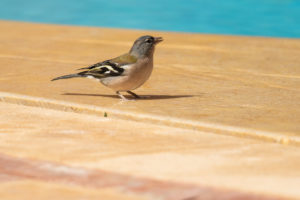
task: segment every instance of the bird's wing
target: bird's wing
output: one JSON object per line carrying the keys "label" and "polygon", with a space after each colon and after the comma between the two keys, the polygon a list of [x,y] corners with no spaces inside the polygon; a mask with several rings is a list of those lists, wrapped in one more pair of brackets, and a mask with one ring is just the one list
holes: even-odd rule
{"label": "bird's wing", "polygon": [[135,63],[137,60],[138,59],[129,54],[125,54],[115,58],[97,63],[88,67],[82,68],[80,69],[86,69],[88,70],[78,73],[80,75],[87,76],[91,76],[97,78],[103,78],[113,76],[121,76],[124,71],[124,70],[123,66]]}
{"label": "bird's wing", "polygon": [[119,66],[121,66],[135,63],[137,62],[137,58],[134,56],[129,54],[129,53],[125,53],[127,54],[124,54],[118,57],[114,58],[110,60],[107,61],[115,63]]}

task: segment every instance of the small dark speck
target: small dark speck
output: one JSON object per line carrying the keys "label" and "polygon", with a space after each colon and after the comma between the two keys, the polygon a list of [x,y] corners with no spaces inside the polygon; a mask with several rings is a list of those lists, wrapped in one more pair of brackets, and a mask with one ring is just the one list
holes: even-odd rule
{"label": "small dark speck", "polygon": [[104,112],[104,117],[107,117],[108,116],[106,112]]}

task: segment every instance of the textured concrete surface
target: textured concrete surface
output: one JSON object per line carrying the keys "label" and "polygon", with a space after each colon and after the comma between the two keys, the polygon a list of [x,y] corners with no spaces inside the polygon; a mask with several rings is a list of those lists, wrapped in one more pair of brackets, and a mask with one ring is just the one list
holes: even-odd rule
{"label": "textured concrete surface", "polygon": [[[170,118],[176,118],[182,126],[191,126],[197,129],[205,128],[227,130],[242,135],[254,135],[258,131],[262,131],[261,135],[277,140],[276,135],[285,136],[285,141],[299,141],[300,121],[300,80],[300,40],[238,37],[166,33],[118,30],[95,28],[40,25],[35,25],[24,23],[1,22],[0,52],[1,68],[0,91],[47,98],[102,107],[122,112],[136,113],[136,120],[142,113],[165,122]],[[70,73],[81,67],[116,56],[128,51],[135,39],[143,34],[150,34],[163,36],[165,41],[157,46],[155,57],[155,69],[149,81],[142,87],[135,91],[141,95],[151,96],[146,100],[121,104],[116,96],[111,90],[92,80],[80,79],[65,80],[54,82],[49,81],[54,77]]]}
{"label": "textured concrete surface", "polygon": [[[299,162],[300,128],[300,67],[300,40],[221,36],[133,31],[113,29],[43,25],[1,21],[0,45],[0,61],[1,67],[0,86],[0,198],[15,199],[24,196],[29,196],[35,191],[40,191],[36,196],[44,199],[63,198],[144,199],[251,199],[300,198],[299,188],[300,182]],[[106,59],[114,57],[128,50],[136,38],[144,34],[151,34],[164,37],[165,41],[157,46],[155,57],[155,69],[149,81],[135,92],[148,98],[137,101],[121,102],[113,92],[96,82],[84,79],[73,79],[54,82],[50,82],[51,78],[73,72],[78,68]],[[109,115],[105,119],[104,112]]]}
{"label": "textured concrete surface", "polygon": [[[0,183],[0,188],[15,188],[29,192],[38,188],[46,193],[60,189],[59,195],[71,195],[73,190],[80,196],[84,196],[88,194],[87,190],[98,188],[115,190],[116,195],[129,194],[152,199],[183,199],[191,197],[203,199],[252,199],[274,199],[285,197],[299,197],[300,174],[299,169],[300,163],[299,159],[300,155],[299,148],[249,139],[241,139],[236,137],[219,135],[189,130],[109,118],[30,107],[20,105],[0,103],[0,109],[7,111],[0,116],[0,173],[10,177],[4,177],[3,183]],[[100,190],[95,195],[107,195]],[[75,186],[83,188],[78,191]]]}

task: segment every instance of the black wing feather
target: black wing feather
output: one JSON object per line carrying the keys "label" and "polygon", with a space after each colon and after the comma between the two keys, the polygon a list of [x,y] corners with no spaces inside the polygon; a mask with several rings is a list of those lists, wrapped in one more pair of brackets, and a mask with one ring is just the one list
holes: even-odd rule
{"label": "black wing feather", "polygon": [[95,78],[103,78],[113,76],[120,76],[124,71],[125,70],[121,67],[119,67],[117,63],[115,63],[108,61],[103,61],[105,62],[97,63],[86,68],[82,68],[82,69],[86,69],[88,70],[78,73],[78,74],[85,77],[90,76],[94,77]]}

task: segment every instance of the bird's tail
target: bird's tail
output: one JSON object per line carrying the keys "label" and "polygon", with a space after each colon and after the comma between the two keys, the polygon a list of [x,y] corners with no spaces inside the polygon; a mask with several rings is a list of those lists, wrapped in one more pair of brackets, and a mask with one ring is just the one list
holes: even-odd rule
{"label": "bird's tail", "polygon": [[83,75],[79,73],[75,73],[77,74],[71,74],[58,77],[55,78],[50,81],[53,81],[61,79],[65,79],[77,77],[83,77]]}

